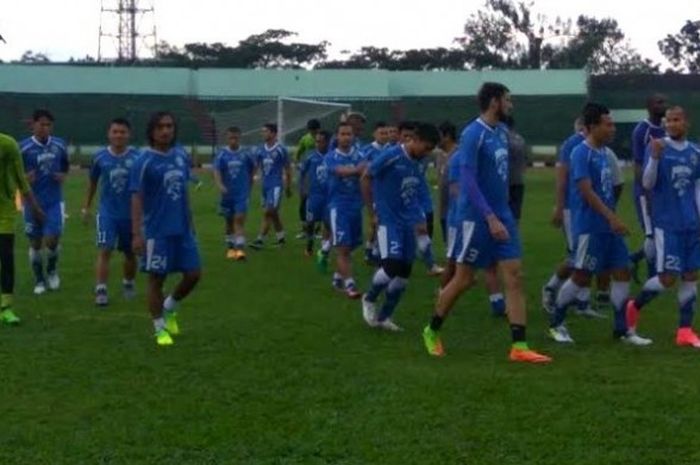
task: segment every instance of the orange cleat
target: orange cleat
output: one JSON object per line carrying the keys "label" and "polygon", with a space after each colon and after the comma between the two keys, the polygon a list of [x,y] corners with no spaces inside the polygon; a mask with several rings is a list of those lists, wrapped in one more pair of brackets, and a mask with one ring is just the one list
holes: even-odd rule
{"label": "orange cleat", "polygon": [[242,250],[237,250],[236,252],[236,256],[235,260],[238,261],[246,261],[247,259],[246,253]]}
{"label": "orange cleat", "polygon": [[512,348],[510,352],[509,357],[510,361],[517,362],[521,362],[539,364],[549,363],[553,360],[551,357],[541,354],[529,349],[522,349]]}
{"label": "orange cleat", "polygon": [[236,260],[238,256],[237,251],[234,249],[229,249],[226,254],[226,258],[232,260]]}
{"label": "orange cleat", "polygon": [[689,347],[700,348],[700,337],[691,329],[693,328],[679,328],[677,332],[676,339],[676,345],[684,347],[687,346]]}

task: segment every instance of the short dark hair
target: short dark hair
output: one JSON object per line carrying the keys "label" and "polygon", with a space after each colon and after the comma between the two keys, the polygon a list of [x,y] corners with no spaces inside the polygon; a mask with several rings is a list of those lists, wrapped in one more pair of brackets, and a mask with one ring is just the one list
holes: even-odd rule
{"label": "short dark hair", "polygon": [[603,116],[610,114],[610,110],[604,105],[594,102],[588,102],[584,107],[582,111],[583,123],[586,128],[590,128],[591,126],[599,124],[601,121]]}
{"label": "short dark hair", "polygon": [[457,140],[457,128],[452,122],[448,121],[444,121],[437,127],[442,137],[447,137],[455,141]]}
{"label": "short dark hair", "polygon": [[436,146],[440,139],[440,134],[435,126],[427,123],[420,122],[415,124],[414,129],[415,138],[424,142],[431,144],[432,146]]}
{"label": "short dark hair", "polygon": [[110,121],[109,126],[110,127],[114,125],[124,126],[128,129],[131,130],[131,125],[129,121],[125,118],[121,117],[117,117],[115,118],[114,118]]}
{"label": "short dark hair", "polygon": [[398,127],[399,132],[406,130],[410,131],[414,131],[416,128],[417,123],[415,121],[411,121],[405,120],[407,121],[402,121],[398,124],[397,129]]}
{"label": "short dark hair", "polygon": [[352,129],[352,125],[350,123],[346,122],[341,122],[337,125],[336,130],[336,134],[339,132],[340,128],[344,127],[348,127]]}
{"label": "short dark hair", "polygon": [[320,130],[317,134],[317,136],[322,136],[326,142],[330,141],[331,137],[331,133],[327,130]]}
{"label": "short dark hair", "polygon": [[48,119],[50,121],[54,123],[55,119],[52,113],[47,109],[35,109],[32,115],[32,121],[35,122],[39,121],[39,119],[44,118]]}
{"label": "short dark hair", "polygon": [[271,132],[275,134],[279,133],[278,132],[278,127],[276,123],[265,123],[263,126],[263,128],[265,128],[269,130]]}
{"label": "short dark hair", "polygon": [[169,117],[173,120],[174,130],[173,140],[171,145],[174,146],[176,142],[177,138],[178,128],[177,121],[172,113],[168,111],[159,111],[152,114],[149,119],[147,123],[146,132],[146,136],[148,141],[151,146],[154,142],[153,134],[157,126],[164,117]]}
{"label": "short dark hair", "polygon": [[315,130],[319,130],[321,129],[321,125],[319,120],[317,119],[309,119],[306,126],[309,131]]}
{"label": "short dark hair", "polygon": [[481,87],[477,95],[477,101],[481,112],[486,111],[489,107],[492,100],[501,98],[510,91],[506,86],[500,83],[492,82],[485,82]]}
{"label": "short dark hair", "polygon": [[227,134],[228,133],[235,134],[241,134],[241,130],[239,127],[235,126],[231,126],[226,129]]}
{"label": "short dark hair", "polygon": [[376,130],[382,128],[386,128],[387,126],[386,122],[382,121],[377,121],[374,125],[374,129]]}

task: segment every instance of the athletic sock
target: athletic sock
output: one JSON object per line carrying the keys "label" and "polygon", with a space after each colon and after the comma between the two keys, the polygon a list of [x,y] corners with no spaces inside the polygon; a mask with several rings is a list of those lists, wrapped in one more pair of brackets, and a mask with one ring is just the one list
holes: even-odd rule
{"label": "athletic sock", "polygon": [[497,293],[489,295],[489,300],[492,312],[495,315],[504,315],[506,311],[506,306],[503,293]]}
{"label": "athletic sock", "polygon": [[629,290],[630,286],[629,282],[613,282],[611,286],[611,300],[614,310],[614,334],[619,337],[625,335],[628,331],[626,320],[626,304],[629,297]]}
{"label": "athletic sock", "polygon": [[45,278],[43,270],[43,259],[42,254],[40,250],[30,249],[30,259],[33,272],[37,283],[41,282],[45,282]]}
{"label": "athletic sock", "polygon": [[168,295],[165,299],[163,305],[163,309],[167,312],[175,312],[178,302],[172,295]]}
{"label": "athletic sock", "polygon": [[242,250],[245,248],[246,240],[244,235],[243,234],[239,234],[234,237],[234,248],[238,250]]}
{"label": "athletic sock", "polygon": [[589,286],[584,288],[580,288],[580,290],[576,297],[576,305],[578,310],[583,311],[587,310],[590,306],[590,296],[591,292]]}
{"label": "athletic sock", "polygon": [[285,239],[285,233],[284,231],[280,231],[276,233],[276,237],[277,241],[279,241]]}
{"label": "athletic sock", "polygon": [[513,347],[518,349],[525,350],[528,348],[526,341],[526,329],[525,325],[517,324],[511,324],[510,327]]}
{"label": "athletic sock", "polygon": [[57,266],[59,255],[59,251],[58,247],[54,249],[47,249],[47,264],[46,271],[47,269],[47,274],[51,275],[56,273]]}
{"label": "athletic sock", "polygon": [[418,249],[425,264],[428,269],[432,269],[435,264],[432,248],[432,244],[429,236],[425,235],[419,235],[417,238],[417,243]]}
{"label": "athletic sock", "polygon": [[153,323],[154,329],[156,333],[160,331],[165,329],[165,322],[163,317],[161,317],[153,319]]}
{"label": "athletic sock", "polygon": [[366,295],[366,299],[370,302],[376,302],[379,296],[387,287],[392,280],[384,270],[381,266],[375,273],[372,280],[372,284],[370,289]]}
{"label": "athletic sock", "polygon": [[694,310],[697,293],[697,282],[688,282],[684,281],[679,286],[677,295],[679,307],[679,321],[678,328],[688,328],[692,327],[694,315]]}
{"label": "athletic sock", "polygon": [[331,241],[327,239],[326,239],[322,241],[322,249],[321,247],[322,253],[327,254],[330,252],[331,246]]}
{"label": "athletic sock", "polygon": [[554,273],[549,279],[545,285],[546,289],[558,290],[563,283],[564,282],[563,280],[559,278],[557,273]]}
{"label": "athletic sock", "polygon": [[436,314],[435,313],[432,317],[429,325],[431,330],[436,331],[440,331],[441,328],[444,322],[444,318]]}
{"label": "athletic sock", "polygon": [[344,285],[345,289],[348,289],[356,287],[356,285],[355,281],[352,277],[344,280]]}
{"label": "athletic sock", "polygon": [[634,301],[636,309],[640,310],[660,294],[665,288],[661,282],[658,276],[654,276],[646,281],[641,291]]}
{"label": "athletic sock", "polygon": [[228,249],[235,249],[235,240],[233,235],[226,235],[226,244]]}
{"label": "athletic sock", "polygon": [[568,279],[560,288],[557,295],[555,311],[551,319],[551,327],[557,327],[563,324],[566,318],[568,306],[574,302],[583,288],[574,283],[572,279]]}
{"label": "athletic sock", "polygon": [[377,319],[380,322],[384,321],[392,316],[406,288],[407,282],[406,278],[394,277],[389,284],[386,291],[386,298]]}

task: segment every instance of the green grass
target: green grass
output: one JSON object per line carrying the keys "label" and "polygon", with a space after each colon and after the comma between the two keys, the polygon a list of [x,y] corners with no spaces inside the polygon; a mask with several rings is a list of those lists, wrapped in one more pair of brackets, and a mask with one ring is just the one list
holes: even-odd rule
{"label": "green grass", "polygon": [[[75,174],[67,185],[69,218],[60,265],[64,288],[40,298],[31,296],[32,283],[26,258],[26,239],[18,235],[18,283],[16,306],[24,321],[20,328],[0,328],[0,425],[0,464],[480,464],[700,464],[700,369],[700,353],[678,349],[672,343],[676,319],[674,296],[667,296],[651,305],[643,316],[642,331],[655,339],[655,345],[645,349],[620,346],[611,340],[611,323],[570,317],[570,328],[578,343],[572,347],[557,347],[543,336],[546,323],[538,304],[540,286],[562,255],[563,240],[547,223],[552,203],[553,171],[532,171],[528,174],[523,226],[525,276],[530,312],[529,338],[532,345],[555,356],[552,366],[517,366],[505,360],[510,340],[505,322],[491,318],[483,287],[476,288],[460,302],[443,330],[448,357],[438,360],[426,356],[419,334],[430,315],[436,285],[419,263],[395,319],[408,330],[398,335],[369,330],[362,322],[359,305],[331,292],[329,276],[319,276],[294,239],[282,250],[250,251],[248,264],[226,262],[212,183],[193,195],[204,270],[202,284],[180,309],[182,334],[171,349],[156,349],[142,294],[143,278],[139,278],[139,299],[133,303],[122,302],[117,292],[119,263],[113,263],[112,305],[103,312],[92,306],[94,231],[77,221],[85,179]],[[290,237],[297,231],[295,199],[285,202],[284,211]],[[248,235],[256,233],[259,216],[256,195]],[[357,262],[357,275],[363,288],[368,282],[370,270]],[[622,210],[631,223],[631,207],[627,191]]]}

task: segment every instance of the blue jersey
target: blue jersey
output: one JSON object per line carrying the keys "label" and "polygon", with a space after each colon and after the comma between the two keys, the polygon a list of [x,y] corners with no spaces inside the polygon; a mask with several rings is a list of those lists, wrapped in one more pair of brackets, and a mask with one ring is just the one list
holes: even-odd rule
{"label": "blue jersey", "polygon": [[458,214],[461,220],[471,220],[484,219],[478,206],[469,200],[467,181],[464,177],[463,172],[468,170],[474,172],[477,185],[486,202],[495,215],[502,219],[512,219],[512,215],[508,201],[509,193],[508,168],[509,150],[508,131],[505,125],[499,124],[493,128],[480,119],[479,117],[465,128],[461,136],[459,146],[454,156],[458,158],[458,162],[460,173],[460,184],[458,206]]}
{"label": "blue jersey", "polygon": [[[666,145],[659,160],[656,183],[651,191],[652,218],[654,226],[668,231],[691,231],[700,229],[700,225],[695,198],[696,183],[700,178],[700,147],[688,142],[680,143],[666,139]],[[646,152],[646,163],[649,163],[650,155],[650,146]]]}
{"label": "blue jersey", "polygon": [[56,175],[68,173],[69,168],[68,155],[65,141],[55,137],[50,137],[44,145],[33,136],[24,140],[20,144],[25,171],[34,174],[34,180],[31,184],[31,188],[39,203],[45,209],[61,203],[63,199],[62,190],[62,183],[56,180]]}
{"label": "blue jersey", "polygon": [[141,194],[143,201],[144,225],[146,238],[159,238],[171,236],[186,235],[190,230],[190,215],[187,185],[190,175],[189,159],[185,151],[175,146],[165,153],[146,148],[136,162],[131,172],[130,185],[130,192]]}
{"label": "blue jersey", "polygon": [[373,199],[380,223],[387,225],[396,225],[410,227],[425,221],[424,211],[420,203],[420,194],[422,181],[418,163],[408,155],[402,145],[397,145],[382,152],[378,157],[374,158],[369,166],[369,172],[374,181]]}
{"label": "blue jersey", "polygon": [[326,155],[325,159],[328,175],[328,195],[329,205],[337,207],[348,206],[346,207],[362,207],[362,197],[360,185],[360,175],[344,176],[339,176],[336,172],[336,168],[343,166],[357,166],[363,163],[363,158],[358,150],[352,148],[349,154],[344,153],[336,149],[331,151]]}
{"label": "blue jersey", "polygon": [[607,207],[611,210],[615,210],[613,174],[605,148],[597,149],[593,148],[585,142],[576,147],[571,154],[571,167],[569,181],[573,187],[571,199],[571,210],[573,221],[573,229],[575,234],[590,233],[608,233],[612,231],[606,218],[594,210],[583,198],[578,187],[578,182],[585,179],[590,180],[593,190]]}
{"label": "blue jersey", "polygon": [[422,159],[415,161],[416,164],[421,177],[421,184],[419,194],[419,201],[423,210],[426,214],[433,212],[433,206],[429,183],[427,179],[428,161],[427,157],[423,157]]}
{"label": "blue jersey", "polygon": [[248,152],[239,149],[234,151],[229,148],[224,148],[217,154],[214,166],[221,178],[222,184],[226,187],[227,193],[221,197],[232,200],[248,198],[250,193],[252,180],[255,164]]}
{"label": "blue jersey", "polygon": [[268,147],[264,144],[258,150],[257,159],[257,163],[262,172],[262,185],[264,189],[268,189],[283,186],[283,176],[285,169],[290,165],[289,157],[287,149],[278,143],[275,143],[272,147]]}
{"label": "blue jersey", "polygon": [[89,174],[91,181],[101,184],[99,211],[99,215],[118,220],[127,220],[131,218],[131,194],[129,189],[130,175],[131,170],[139,157],[139,152],[133,148],[128,148],[125,153],[116,156],[109,148],[105,148],[95,154]]}
{"label": "blue jersey", "polygon": [[[565,166],[569,171],[571,168],[571,154],[575,148],[583,142],[584,142],[585,138],[583,134],[579,132],[577,132],[565,140],[560,149],[558,157],[558,164]],[[567,185],[565,190],[564,209],[570,209],[570,205],[571,191],[576,187],[567,182]]]}
{"label": "blue jersey", "polygon": [[448,225],[452,225],[457,223],[458,202],[459,182],[460,170],[458,157],[453,153],[448,160],[446,172],[448,189],[448,199],[447,222]]}
{"label": "blue jersey", "polygon": [[384,150],[389,147],[386,145],[382,146],[377,142],[375,141],[371,143],[366,145],[360,150],[365,160],[369,163],[376,157]]}
{"label": "blue jersey", "polygon": [[[632,134],[632,150],[634,163],[641,167],[644,163],[646,150],[647,146],[652,139],[665,137],[666,133],[663,127],[654,125],[647,118],[637,124]],[[634,195],[638,196],[642,194],[643,188],[640,182],[634,182]]]}
{"label": "blue jersey", "polygon": [[305,160],[301,165],[300,174],[302,184],[308,175],[308,195],[317,199],[326,198],[328,193],[328,172],[325,160],[326,155],[320,153],[315,149]]}

